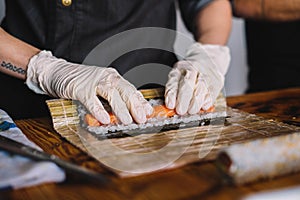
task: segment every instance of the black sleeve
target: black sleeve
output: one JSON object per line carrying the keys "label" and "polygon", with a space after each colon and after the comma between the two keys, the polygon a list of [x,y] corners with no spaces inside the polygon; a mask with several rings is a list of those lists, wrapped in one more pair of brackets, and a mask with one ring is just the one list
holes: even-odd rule
{"label": "black sleeve", "polygon": [[183,20],[188,30],[195,34],[195,18],[199,10],[200,10],[204,7],[209,3],[213,1],[214,0],[178,0],[179,6]]}

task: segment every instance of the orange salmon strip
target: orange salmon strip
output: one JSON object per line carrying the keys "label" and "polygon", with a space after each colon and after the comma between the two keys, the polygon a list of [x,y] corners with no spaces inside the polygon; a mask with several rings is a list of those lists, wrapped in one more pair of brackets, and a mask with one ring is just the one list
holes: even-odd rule
{"label": "orange salmon strip", "polygon": [[153,113],[149,116],[146,117],[150,118],[160,118],[173,117],[176,113],[174,109],[169,109],[164,105],[155,105],[157,106],[153,106]]}
{"label": "orange salmon strip", "polygon": [[[99,126],[104,125],[98,121],[94,116],[90,114],[86,114],[85,117],[85,122],[90,126]],[[109,112],[110,119],[110,123],[113,124],[117,124],[118,122],[117,118],[114,114],[110,113]]]}
{"label": "orange salmon strip", "polygon": [[[174,116],[176,114],[175,109],[169,109],[164,105],[155,105],[157,106],[153,106],[153,113],[149,116],[146,117],[148,118],[170,118]],[[85,117],[85,122],[90,126],[100,126],[102,125],[94,116],[90,114],[86,114]],[[118,123],[118,119],[117,118],[113,113],[109,113],[110,119],[110,123],[112,124],[116,124]],[[202,113],[213,112],[215,108],[213,106],[207,110],[203,110],[201,109],[200,113]]]}

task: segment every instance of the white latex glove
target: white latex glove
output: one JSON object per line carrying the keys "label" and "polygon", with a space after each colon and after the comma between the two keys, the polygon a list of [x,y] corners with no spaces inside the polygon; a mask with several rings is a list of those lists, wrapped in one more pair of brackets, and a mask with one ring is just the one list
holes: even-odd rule
{"label": "white latex glove", "polygon": [[186,57],[181,61],[177,62],[172,70],[170,71],[168,81],[166,85],[165,96],[165,100],[166,106],[170,109],[176,108],[176,112],[180,115],[183,115],[187,113],[191,114],[195,114],[199,112],[201,108],[205,110],[209,109],[214,103],[224,85],[225,74],[227,72],[230,61],[230,52],[228,47],[216,45],[203,45],[197,42],[190,46],[187,51]]}
{"label": "white latex glove", "polygon": [[131,84],[122,77],[119,74],[115,69],[103,67],[89,66],[67,62],[66,60],[56,58],[48,51],[41,51],[40,53],[32,57],[28,65],[26,83],[28,87],[37,93],[50,95],[50,96],[76,100],[79,100],[101,123],[106,124],[110,123],[110,119],[109,115],[99,100],[97,94],[108,101],[114,113],[123,124],[130,124],[133,119],[138,123],[142,123],[146,122],[146,116],[151,114],[153,110],[150,104],[145,100],[140,92]]}

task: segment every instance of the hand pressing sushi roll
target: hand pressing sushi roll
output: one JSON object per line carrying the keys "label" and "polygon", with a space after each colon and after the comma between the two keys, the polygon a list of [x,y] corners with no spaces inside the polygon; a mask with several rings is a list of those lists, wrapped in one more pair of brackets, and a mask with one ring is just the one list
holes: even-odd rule
{"label": "hand pressing sushi roll", "polygon": [[[166,118],[170,118],[176,115],[176,111],[173,109],[169,109],[164,105],[154,105],[153,108],[153,112],[151,115],[147,116],[148,119],[153,118],[162,119]],[[94,116],[90,114],[86,114],[85,117],[85,121],[88,126],[100,126],[102,125]],[[119,122],[116,116],[111,112],[109,112],[110,120],[110,124],[118,124]],[[212,107],[207,110],[200,110],[200,112],[198,113],[202,114],[208,112],[212,112],[214,111],[214,107]]]}

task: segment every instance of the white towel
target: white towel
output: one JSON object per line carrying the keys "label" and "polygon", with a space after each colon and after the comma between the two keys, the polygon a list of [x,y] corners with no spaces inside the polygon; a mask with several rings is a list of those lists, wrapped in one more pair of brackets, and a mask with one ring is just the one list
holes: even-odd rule
{"label": "white towel", "polygon": [[[11,187],[15,189],[32,186],[44,183],[55,182],[60,182],[65,179],[65,175],[64,171],[55,164],[51,162],[46,162],[34,161],[28,158],[21,156],[17,155],[13,155],[5,151],[0,150],[0,189],[7,188]],[[29,140],[27,138],[18,127],[16,127],[12,124],[11,128],[7,130],[0,130],[0,135],[14,140],[34,148],[41,151],[43,150]],[[6,112],[0,109],[0,123],[4,121],[11,123],[14,123],[12,119],[8,115]]]}

